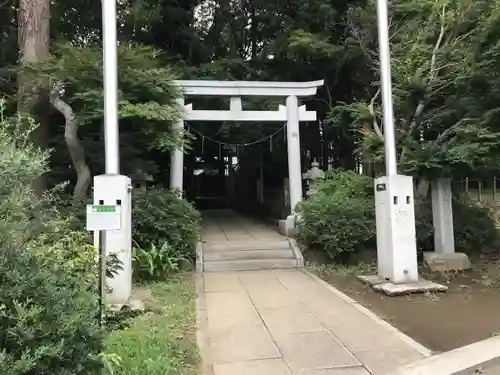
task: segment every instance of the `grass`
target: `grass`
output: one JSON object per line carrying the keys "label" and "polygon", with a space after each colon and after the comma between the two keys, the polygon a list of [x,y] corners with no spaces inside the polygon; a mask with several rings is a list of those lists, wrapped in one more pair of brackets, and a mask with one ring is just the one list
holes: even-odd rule
{"label": "grass", "polygon": [[184,275],[173,278],[168,281],[155,283],[148,285],[152,296],[151,306],[148,307],[149,312],[136,318],[129,328],[112,332],[105,342],[105,352],[109,362],[116,363],[108,368],[108,372],[113,375],[177,375],[196,374],[198,369],[198,357],[196,339],[196,313],[194,287],[191,275]]}
{"label": "grass", "polygon": [[376,274],[377,272],[376,263],[370,263],[360,262],[356,264],[352,264],[348,265],[327,263],[306,262],[307,264],[307,268],[322,278],[327,278],[333,276],[338,276],[345,277],[361,275],[366,274]]}

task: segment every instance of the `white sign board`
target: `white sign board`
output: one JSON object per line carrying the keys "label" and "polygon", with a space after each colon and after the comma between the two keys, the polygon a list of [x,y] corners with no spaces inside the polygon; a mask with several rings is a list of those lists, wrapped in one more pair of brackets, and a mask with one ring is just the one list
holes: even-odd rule
{"label": "white sign board", "polygon": [[86,227],[88,231],[118,230],[121,229],[121,207],[114,205],[87,205],[86,212]]}

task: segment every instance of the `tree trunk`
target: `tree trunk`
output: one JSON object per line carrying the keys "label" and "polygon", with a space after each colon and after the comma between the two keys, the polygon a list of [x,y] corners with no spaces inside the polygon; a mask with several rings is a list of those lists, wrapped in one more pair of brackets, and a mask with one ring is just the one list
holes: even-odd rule
{"label": "tree trunk", "polygon": [[257,42],[258,34],[258,28],[255,3],[254,5],[253,3],[249,6],[251,6],[251,59],[254,63],[257,58],[257,48],[258,40]]}
{"label": "tree trunk", "polygon": [[60,98],[61,86],[57,86],[52,90],[50,99],[52,104],[65,118],[65,139],[71,159],[77,175],[77,180],[73,192],[73,198],[80,201],[86,199],[91,180],[91,172],[85,160],[85,155],[83,146],[80,141],[77,134],[78,128],[75,114],[70,105],[69,105]]}
{"label": "tree trunk", "polygon": [[212,25],[208,31],[207,40],[211,40],[214,41],[213,54],[219,58],[223,58],[227,56],[227,47],[224,43],[224,39],[223,30],[231,19],[230,0],[216,0],[216,6],[214,12]]}
{"label": "tree trunk", "polygon": [[425,179],[423,177],[419,179],[416,189],[415,193],[415,197],[414,199],[415,201],[424,200],[428,197],[430,184],[429,180]]}
{"label": "tree trunk", "polygon": [[[19,62],[21,65],[39,63],[49,56],[50,31],[50,0],[20,0],[18,12],[18,32]],[[33,115],[38,105],[42,108],[48,104],[46,95],[42,95],[41,88],[47,84],[25,73],[20,73],[18,79],[18,110],[21,114],[28,115]],[[48,142],[48,125],[44,120],[33,133],[33,141],[39,146],[45,148]],[[46,187],[46,179],[41,175],[33,184],[34,189],[37,194],[41,194]],[[42,104],[42,98],[46,99]]]}

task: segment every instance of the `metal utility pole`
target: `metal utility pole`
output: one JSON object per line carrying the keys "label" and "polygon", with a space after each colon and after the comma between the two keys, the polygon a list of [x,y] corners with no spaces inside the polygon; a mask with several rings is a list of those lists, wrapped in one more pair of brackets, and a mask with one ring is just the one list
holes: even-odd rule
{"label": "metal utility pole", "polygon": [[118,115],[118,91],[117,72],[118,68],[117,57],[117,34],[116,19],[117,15],[116,8],[116,0],[102,0],[103,48],[103,66],[104,88],[104,131],[105,153],[105,170],[106,174],[119,174],[119,138]]}
{"label": "metal utility pole", "polygon": [[396,141],[395,143],[395,128],[393,111],[392,90],[391,67],[389,43],[388,8],[388,0],[377,0],[377,16],[378,32],[379,48],[381,95],[382,93],[383,116],[384,139],[385,151],[386,175],[391,176],[397,174]]}

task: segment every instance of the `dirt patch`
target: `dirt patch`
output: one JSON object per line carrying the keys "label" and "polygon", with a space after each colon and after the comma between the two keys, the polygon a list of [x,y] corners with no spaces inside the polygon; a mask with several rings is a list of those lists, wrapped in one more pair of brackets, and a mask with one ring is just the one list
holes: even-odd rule
{"label": "dirt patch", "polygon": [[500,270],[498,257],[489,256],[473,260],[474,269],[464,273],[431,274],[425,269],[420,270],[424,277],[447,285],[449,289],[448,293],[435,294],[431,293],[396,297],[388,297],[372,290],[357,279],[356,275],[369,273],[374,263],[363,263],[354,267],[325,266],[314,263],[308,267],[322,278],[365,306],[405,333],[433,351],[446,351],[482,340],[500,333]]}

